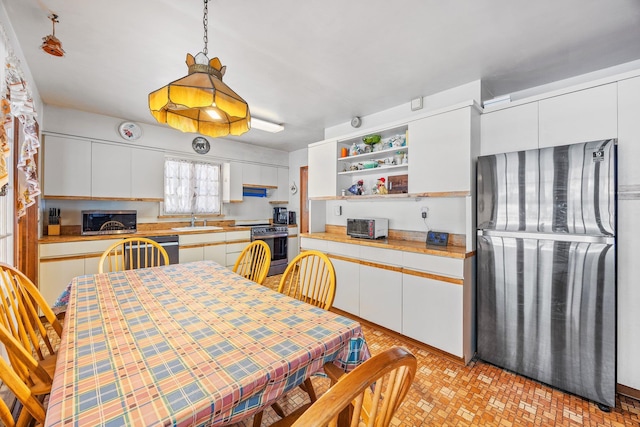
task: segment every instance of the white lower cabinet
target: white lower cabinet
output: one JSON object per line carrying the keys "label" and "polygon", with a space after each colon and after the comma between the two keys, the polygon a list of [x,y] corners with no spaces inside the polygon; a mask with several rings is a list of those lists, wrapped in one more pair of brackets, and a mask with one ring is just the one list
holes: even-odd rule
{"label": "white lower cabinet", "polygon": [[85,274],[85,261],[81,258],[73,258],[75,259],[40,262],[39,267],[39,289],[45,300],[51,307],[73,278]]}
{"label": "white lower cabinet", "polygon": [[402,327],[402,334],[428,344],[456,356],[463,357],[463,286],[446,282],[409,274],[402,274],[402,296],[403,300]]}
{"label": "white lower cabinet", "polygon": [[360,265],[360,317],[371,321],[382,326],[397,332],[402,332],[402,275],[400,272],[363,265]]}
{"label": "white lower cabinet", "polygon": [[211,260],[223,265],[226,265],[226,244],[219,244],[217,245],[208,245],[203,248],[203,256],[205,260]]}
{"label": "white lower cabinet", "polygon": [[182,263],[186,263],[200,261],[204,261],[204,250],[203,246],[199,246],[195,247],[179,248],[179,261],[182,265]]}
{"label": "white lower cabinet", "polygon": [[336,308],[360,317],[360,265],[357,263],[331,258],[332,263],[334,267],[336,275],[336,291],[333,306]]}
{"label": "white lower cabinet", "polygon": [[295,237],[288,237],[287,245],[287,249],[288,261],[290,261],[294,259],[299,253],[300,252],[299,247],[298,240],[299,242],[299,237],[297,236],[293,236]]}
{"label": "white lower cabinet", "polygon": [[225,245],[225,265],[228,267],[233,267],[236,261],[240,255],[243,250],[247,247],[249,243],[250,242],[243,242],[233,243]]}

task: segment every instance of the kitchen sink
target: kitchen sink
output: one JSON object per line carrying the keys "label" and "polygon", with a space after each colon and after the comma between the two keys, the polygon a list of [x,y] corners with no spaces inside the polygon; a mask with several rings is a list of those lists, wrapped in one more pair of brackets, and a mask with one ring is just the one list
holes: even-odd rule
{"label": "kitchen sink", "polygon": [[223,227],[215,226],[186,226],[184,227],[180,227],[172,228],[172,230],[177,231],[198,231],[219,230],[223,229]]}

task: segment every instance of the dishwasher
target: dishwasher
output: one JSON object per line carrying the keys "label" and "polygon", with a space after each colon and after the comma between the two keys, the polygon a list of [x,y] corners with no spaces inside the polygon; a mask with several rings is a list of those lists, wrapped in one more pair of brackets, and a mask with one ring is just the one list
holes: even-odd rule
{"label": "dishwasher", "polygon": [[[165,235],[163,236],[148,236],[147,238],[156,242],[165,249],[168,255],[169,259],[169,264],[179,264],[179,235]],[[131,254],[134,258],[134,266],[137,262],[137,255],[135,251]],[[125,265],[128,265],[128,251],[126,251],[125,256]]]}

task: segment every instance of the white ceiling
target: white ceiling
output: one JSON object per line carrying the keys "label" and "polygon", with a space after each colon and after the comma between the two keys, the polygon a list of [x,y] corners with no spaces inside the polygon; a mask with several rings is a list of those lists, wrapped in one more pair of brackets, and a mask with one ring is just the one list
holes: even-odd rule
{"label": "white ceiling", "polygon": [[[322,139],[324,128],[348,122],[354,116],[363,116],[479,79],[495,97],[640,58],[640,2],[636,0],[538,0],[476,0],[470,1],[414,0],[387,1],[377,0],[281,0],[261,1],[209,0],[209,57],[218,56],[228,70],[223,80],[249,103],[252,115],[286,125],[285,132],[270,134],[254,129],[235,140],[290,151]],[[2,0],[44,103],[146,123],[155,123],[147,108],[148,93],[188,73],[184,61],[187,53],[197,54],[203,47],[203,0],[114,0],[104,1],[72,0]],[[63,59],[50,56],[39,49],[43,37],[51,33],[51,23],[46,16],[52,11],[60,16],[55,32],[67,54]]]}

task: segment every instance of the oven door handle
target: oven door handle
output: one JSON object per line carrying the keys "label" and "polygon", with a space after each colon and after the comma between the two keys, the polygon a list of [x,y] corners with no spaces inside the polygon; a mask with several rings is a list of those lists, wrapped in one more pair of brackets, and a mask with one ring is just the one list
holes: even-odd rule
{"label": "oven door handle", "polygon": [[271,238],[284,237],[288,237],[288,234],[270,234],[268,235],[264,235],[252,236],[253,240],[257,240]]}

